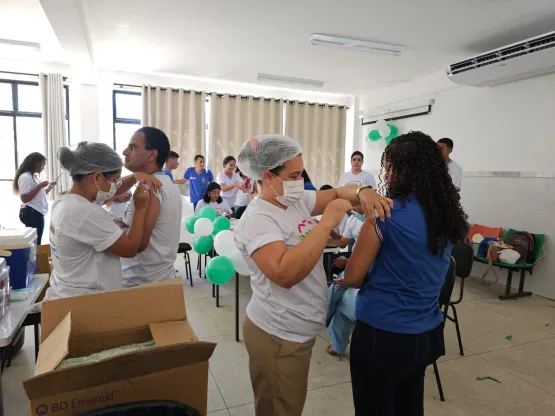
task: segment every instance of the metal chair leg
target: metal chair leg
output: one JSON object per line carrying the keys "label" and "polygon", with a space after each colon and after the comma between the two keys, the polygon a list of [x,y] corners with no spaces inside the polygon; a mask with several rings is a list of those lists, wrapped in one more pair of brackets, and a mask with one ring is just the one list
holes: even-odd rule
{"label": "metal chair leg", "polygon": [[462,341],[459,324],[458,317],[456,309],[454,305],[450,305],[453,311],[453,320],[455,324],[459,347],[461,357],[462,356],[464,356],[463,346],[462,345]]}
{"label": "metal chair leg", "polygon": [[38,360],[39,348],[40,344],[39,339],[40,336],[39,331],[39,325],[40,324],[36,323],[34,325],[34,334],[35,354],[35,362],[39,361]]}
{"label": "metal chair leg", "polygon": [[437,362],[434,362],[433,364],[433,368],[440,396],[440,400],[444,403],[445,399],[439,374],[438,365],[437,367]]}
{"label": "metal chair leg", "polygon": [[188,252],[185,253],[186,257],[187,265],[190,278],[191,278],[191,286],[193,286],[192,278],[193,276],[191,266],[191,260]]}

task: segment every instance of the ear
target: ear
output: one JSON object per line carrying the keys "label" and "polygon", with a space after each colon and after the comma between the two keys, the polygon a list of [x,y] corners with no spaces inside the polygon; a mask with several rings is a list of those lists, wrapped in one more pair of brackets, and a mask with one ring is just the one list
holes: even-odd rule
{"label": "ear", "polygon": [[149,161],[157,162],[156,161],[158,156],[158,152],[155,148],[152,152],[151,156],[149,157]]}
{"label": "ear", "polygon": [[265,171],[262,176],[262,179],[271,180],[273,176],[271,172],[267,171]]}

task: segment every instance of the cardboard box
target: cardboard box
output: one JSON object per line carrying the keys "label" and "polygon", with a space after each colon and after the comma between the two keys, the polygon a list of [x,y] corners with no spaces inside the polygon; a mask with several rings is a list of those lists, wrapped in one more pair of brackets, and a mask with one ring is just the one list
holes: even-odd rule
{"label": "cardboard box", "polygon": [[[116,405],[151,400],[171,400],[190,405],[203,415],[207,414],[208,361],[214,350],[216,343],[198,341],[187,321],[181,278],[131,289],[44,302],[42,306],[42,320],[41,343],[34,376],[23,383],[30,402],[30,415],[43,415],[72,416],[84,412]],[[83,357],[98,352],[126,345],[144,342],[154,340],[156,345],[153,349],[133,352],[92,363],[56,370],[57,366],[66,358]]]}
{"label": "cardboard box", "polygon": [[50,245],[38,245],[37,248],[37,258],[36,269],[35,273],[38,274],[46,274],[46,273],[50,274],[51,270],[51,250]]}

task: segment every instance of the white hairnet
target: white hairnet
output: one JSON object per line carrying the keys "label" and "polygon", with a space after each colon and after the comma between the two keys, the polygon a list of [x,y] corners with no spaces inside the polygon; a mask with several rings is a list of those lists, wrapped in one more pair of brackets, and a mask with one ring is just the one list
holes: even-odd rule
{"label": "white hairnet", "polygon": [[301,154],[302,150],[298,142],[289,137],[275,134],[263,135],[254,137],[244,143],[237,157],[237,164],[242,172],[249,177],[256,180],[261,180],[263,172],[270,170],[282,165],[287,161]]}
{"label": "white hairnet", "polygon": [[64,169],[69,171],[71,175],[79,174],[84,175],[90,174],[96,172],[109,172],[116,171],[122,168],[123,164],[122,159],[115,150],[103,143],[89,143],[85,141],[78,144],[77,148],[74,151],[67,147],[60,148],[57,154],[57,158]]}

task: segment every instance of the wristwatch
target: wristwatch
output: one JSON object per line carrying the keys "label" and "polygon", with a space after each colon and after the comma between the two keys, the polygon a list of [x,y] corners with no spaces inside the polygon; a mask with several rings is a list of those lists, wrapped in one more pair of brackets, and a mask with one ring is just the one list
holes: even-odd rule
{"label": "wristwatch", "polygon": [[360,198],[360,192],[361,190],[369,188],[372,189],[372,186],[368,185],[362,185],[364,186],[359,186],[356,191],[356,195],[359,200]]}

